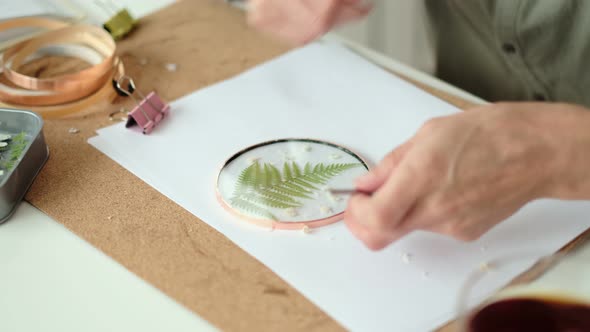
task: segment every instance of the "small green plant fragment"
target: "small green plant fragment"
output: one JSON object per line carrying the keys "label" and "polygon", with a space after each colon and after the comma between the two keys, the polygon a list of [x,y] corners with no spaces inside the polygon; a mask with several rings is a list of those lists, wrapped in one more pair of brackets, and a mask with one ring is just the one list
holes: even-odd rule
{"label": "small green plant fragment", "polygon": [[0,159],[0,168],[8,172],[12,170],[16,164],[20,159],[23,153],[27,146],[26,133],[22,132],[21,133],[13,137],[8,145],[0,149],[3,153]]}
{"label": "small green plant fragment", "polygon": [[321,163],[314,165],[308,163],[302,168],[295,162],[284,162],[282,173],[276,166],[269,163],[262,164],[256,161],[240,172],[233,196],[229,201],[233,207],[268,219],[279,220],[268,210],[271,208],[283,210],[300,208],[303,204],[301,199],[313,199],[314,194],[321,190],[319,187],[326,184],[332,178],[350,169],[363,166],[359,163],[337,163],[328,165]]}

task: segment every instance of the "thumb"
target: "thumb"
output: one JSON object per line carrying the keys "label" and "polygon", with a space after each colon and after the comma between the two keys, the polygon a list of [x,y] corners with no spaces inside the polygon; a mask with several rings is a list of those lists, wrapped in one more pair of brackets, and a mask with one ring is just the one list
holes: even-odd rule
{"label": "thumb", "polygon": [[375,191],[384,184],[389,177],[411,147],[412,142],[410,140],[396,148],[391,152],[373,169],[368,173],[356,179],[355,184],[357,189],[364,192],[371,193]]}
{"label": "thumb", "polygon": [[334,26],[340,26],[347,23],[358,20],[368,15],[372,9],[372,5],[364,5],[358,4],[360,5],[346,5],[339,8],[338,9],[332,18],[332,22]]}

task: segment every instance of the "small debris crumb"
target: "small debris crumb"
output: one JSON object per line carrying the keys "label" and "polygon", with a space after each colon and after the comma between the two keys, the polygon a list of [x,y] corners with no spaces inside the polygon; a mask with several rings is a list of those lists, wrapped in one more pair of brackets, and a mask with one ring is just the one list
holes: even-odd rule
{"label": "small debris crumb", "polygon": [[488,272],[488,271],[492,270],[492,266],[487,262],[482,262],[479,266],[480,271],[484,272]]}
{"label": "small debris crumb", "polygon": [[77,128],[71,127],[73,128],[71,128],[67,131],[71,134],[76,134],[80,132],[81,131]]}
{"label": "small debris crumb", "polygon": [[312,149],[311,145],[307,144],[305,146],[304,144],[303,151],[308,152],[310,152]]}
{"label": "small debris crumb", "polygon": [[107,218],[108,220],[112,220],[114,218],[112,216],[108,216]]}
{"label": "small debris crumb", "polygon": [[333,153],[335,154],[331,154],[330,157],[331,159],[336,160],[341,158],[342,156],[339,154]]}
{"label": "small debris crumb", "polygon": [[333,213],[333,211],[331,207],[327,206],[321,206],[320,208],[320,212],[323,214],[329,214]]}
{"label": "small debris crumb", "polygon": [[250,164],[250,165],[255,163],[260,160],[260,157],[251,157],[247,159],[248,164]]}
{"label": "small debris crumb", "polygon": [[326,191],[326,195],[329,200],[334,203],[342,201],[344,199],[339,195],[335,195],[331,190],[327,190],[329,191]]}
{"label": "small debris crumb", "polygon": [[298,216],[299,213],[298,213],[297,209],[293,208],[287,208],[285,211],[286,214],[290,217],[294,217]]}
{"label": "small debris crumb", "polygon": [[[111,112],[109,115],[109,120],[111,121],[122,120],[126,120],[127,116],[128,116],[129,112],[124,106],[117,111]],[[119,114],[120,113],[123,115],[119,118],[115,117],[115,115]]]}
{"label": "small debris crumb", "polygon": [[412,259],[412,255],[408,253],[402,253],[400,256],[401,259],[403,263],[408,264],[410,263]]}
{"label": "small debris crumb", "polygon": [[289,153],[288,151],[282,150],[281,149],[280,153],[282,157],[284,160],[285,161],[289,161],[293,160],[293,158]]}
{"label": "small debris crumb", "polygon": [[170,72],[176,72],[178,68],[178,65],[173,63],[167,63],[166,65],[165,63],[165,68]]}
{"label": "small debris crumb", "polygon": [[310,234],[311,232],[311,230],[309,226],[305,225],[302,228],[302,232],[305,234]]}

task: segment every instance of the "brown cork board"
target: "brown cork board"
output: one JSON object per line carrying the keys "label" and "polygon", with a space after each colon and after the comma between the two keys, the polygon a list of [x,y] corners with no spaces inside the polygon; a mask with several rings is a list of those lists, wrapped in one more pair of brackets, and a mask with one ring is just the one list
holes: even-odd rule
{"label": "brown cork board", "polygon": [[[45,134],[50,150],[50,158],[26,197],[29,202],[154,286],[221,329],[236,331],[320,331],[343,330],[337,323],[263,265],[212,228],[149,186],[89,145],[86,140],[95,134],[95,130],[111,124],[107,114],[125,105],[132,106],[131,100],[118,100],[115,105],[100,107],[66,119],[48,120],[45,125]],[[135,80],[139,89],[145,92],[155,90],[167,100],[172,100],[237,74],[288,50],[247,27],[243,13],[218,0],[184,0],[141,20],[139,28],[119,44],[119,51],[128,72]],[[425,88],[432,93],[462,108],[471,106],[462,100]],[[169,72],[163,66],[167,63],[176,63],[179,71]],[[67,133],[70,127],[81,129],[79,134]]]}

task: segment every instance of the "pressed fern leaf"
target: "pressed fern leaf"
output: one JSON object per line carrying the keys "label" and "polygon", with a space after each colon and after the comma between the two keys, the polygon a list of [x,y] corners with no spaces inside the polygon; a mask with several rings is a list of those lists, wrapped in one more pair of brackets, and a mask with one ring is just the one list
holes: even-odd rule
{"label": "pressed fern leaf", "polygon": [[312,196],[310,196],[311,192],[307,191],[306,190],[299,187],[296,187],[299,189],[292,189],[285,184],[281,183],[277,185],[270,188],[264,188],[264,190],[269,190],[277,194],[285,195],[289,197],[295,198],[296,197],[308,199],[312,199]]}
{"label": "pressed fern leaf", "polygon": [[22,132],[19,134],[14,136],[11,141],[9,145],[8,144],[9,151],[7,151],[8,156],[2,156],[4,160],[0,161],[0,168],[10,171],[15,165],[18,162],[27,146],[26,132]]}
{"label": "pressed fern leaf", "polygon": [[236,208],[240,209],[244,211],[252,213],[268,219],[275,220],[279,219],[266,209],[246,200],[242,199],[238,197],[231,198],[231,205]]}
{"label": "pressed fern leaf", "polygon": [[297,202],[286,202],[276,195],[266,193],[262,194],[255,192],[244,194],[239,197],[247,201],[269,207],[274,208],[282,209],[293,208],[301,207],[301,203]]}
{"label": "pressed fern leaf", "polygon": [[267,163],[262,165],[257,161],[247,167],[240,173],[231,202],[232,206],[260,216],[276,220],[275,216],[270,213],[269,208],[281,209],[298,208],[304,204],[299,199],[313,199],[313,194],[320,190],[318,186],[326,184],[329,180],[347,170],[361,166],[361,163],[340,163],[327,165],[320,163],[314,166],[308,163],[302,168],[295,162],[284,162],[282,175],[277,166]]}

